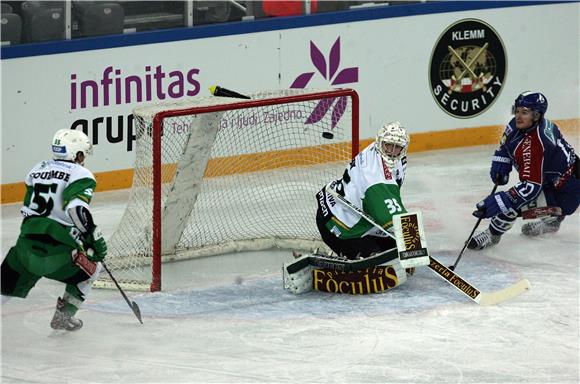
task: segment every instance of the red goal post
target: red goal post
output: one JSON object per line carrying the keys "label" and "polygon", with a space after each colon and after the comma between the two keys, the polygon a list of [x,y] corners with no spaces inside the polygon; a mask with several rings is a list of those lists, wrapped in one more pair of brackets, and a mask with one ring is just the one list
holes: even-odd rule
{"label": "red goal post", "polygon": [[[131,195],[119,227],[110,240],[110,252],[107,261],[109,267],[115,269],[119,282],[127,288],[161,290],[161,262],[235,251],[265,249],[273,247],[302,249],[321,243],[315,225],[315,193],[328,181],[341,177],[345,164],[359,152],[359,102],[357,92],[349,88],[323,91],[301,90],[268,91],[251,95],[249,100],[214,97],[201,97],[183,101],[139,107],[134,110],[135,131],[137,135],[135,169]],[[104,278],[100,285],[108,286]]]}

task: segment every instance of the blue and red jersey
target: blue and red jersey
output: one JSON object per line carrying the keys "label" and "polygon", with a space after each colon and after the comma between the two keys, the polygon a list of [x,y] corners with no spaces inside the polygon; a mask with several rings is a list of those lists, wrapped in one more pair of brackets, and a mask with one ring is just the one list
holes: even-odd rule
{"label": "blue and red jersey", "polygon": [[547,119],[543,119],[534,127],[527,130],[517,130],[514,117],[507,125],[500,143],[500,150],[502,154],[511,158],[512,164],[518,172],[520,181],[510,191],[511,196],[518,201],[517,208],[535,199],[543,189],[554,189],[559,191],[573,175],[576,155],[571,145],[565,140],[556,124]]}

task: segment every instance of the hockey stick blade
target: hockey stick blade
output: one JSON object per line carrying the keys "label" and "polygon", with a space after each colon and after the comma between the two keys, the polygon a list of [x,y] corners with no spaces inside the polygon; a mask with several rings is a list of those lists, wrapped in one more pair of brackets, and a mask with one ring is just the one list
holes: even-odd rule
{"label": "hockey stick blade", "polygon": [[124,299],[135,315],[141,324],[143,324],[143,323],[140,310],[136,302],[132,301],[129,300],[127,296],[118,283],[104,262],[102,262],[102,265],[107,272]]}
{"label": "hockey stick blade", "polygon": [[133,312],[141,324],[143,324],[140,309],[137,304],[136,302],[132,301],[131,303],[131,307],[133,311]]}
{"label": "hockey stick blade", "polygon": [[481,305],[494,305],[511,299],[518,296],[531,288],[531,283],[527,279],[523,279],[510,286],[500,290],[492,292],[485,292],[481,293],[479,303]]}
{"label": "hockey stick blade", "polygon": [[518,296],[531,288],[530,282],[526,279],[523,279],[501,290],[489,292],[483,292],[478,289],[434,258],[430,256],[430,261],[429,268],[433,270],[437,275],[468,297],[477,304],[485,306],[490,305],[494,305],[503,302]]}

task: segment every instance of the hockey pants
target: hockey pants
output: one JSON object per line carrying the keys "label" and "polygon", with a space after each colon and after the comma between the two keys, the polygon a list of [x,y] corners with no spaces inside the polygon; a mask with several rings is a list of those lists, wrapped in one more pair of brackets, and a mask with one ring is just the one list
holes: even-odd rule
{"label": "hockey pants", "polygon": [[20,236],[16,244],[9,251],[1,266],[1,295],[25,298],[40,278],[44,277],[61,282],[66,283],[66,292],[75,299],[77,308],[83,300],[101,271],[101,264],[89,261],[84,254],[67,245],[53,241],[48,236],[38,239]]}
{"label": "hockey pants", "polygon": [[394,239],[388,237],[366,236],[361,238],[349,239],[340,239],[330,232],[326,226],[327,219],[324,218],[319,207],[316,218],[317,226],[323,241],[330,249],[338,255],[342,255],[350,259],[356,259],[357,257],[366,258],[373,254],[382,252],[396,247],[396,243]]}

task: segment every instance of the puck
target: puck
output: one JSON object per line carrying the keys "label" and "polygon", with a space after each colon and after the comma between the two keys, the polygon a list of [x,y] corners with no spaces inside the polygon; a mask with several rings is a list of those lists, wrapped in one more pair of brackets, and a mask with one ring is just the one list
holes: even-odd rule
{"label": "puck", "polygon": [[334,137],[333,133],[329,132],[323,132],[322,135],[323,138],[329,139],[333,139]]}

